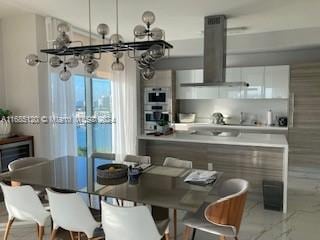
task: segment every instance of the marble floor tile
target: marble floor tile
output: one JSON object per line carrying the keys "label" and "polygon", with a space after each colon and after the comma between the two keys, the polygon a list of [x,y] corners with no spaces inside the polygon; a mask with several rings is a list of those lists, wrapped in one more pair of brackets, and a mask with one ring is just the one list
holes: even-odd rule
{"label": "marble floor tile", "polygon": [[[284,214],[276,211],[264,210],[262,197],[250,194],[247,201],[239,236],[239,240],[302,240],[306,239],[311,240],[320,240],[320,179],[315,180],[303,178],[289,177],[288,202],[288,213]],[[8,240],[29,240],[36,239],[36,229],[35,224],[23,222],[15,222]],[[3,237],[7,216],[3,202],[0,205],[0,239]],[[195,240],[218,240],[218,237],[203,232],[197,231]],[[185,213],[178,210],[178,239],[181,240],[184,227],[181,221]],[[50,224],[47,224],[45,231],[46,233],[45,240],[50,239]],[[69,240],[69,236],[65,232],[56,239],[63,240],[61,239]],[[170,225],[171,233],[173,228]]]}

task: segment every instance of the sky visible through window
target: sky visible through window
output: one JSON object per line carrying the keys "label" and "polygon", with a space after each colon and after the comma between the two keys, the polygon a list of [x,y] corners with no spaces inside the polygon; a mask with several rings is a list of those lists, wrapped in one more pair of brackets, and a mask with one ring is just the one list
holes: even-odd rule
{"label": "sky visible through window", "polygon": [[[92,80],[92,108],[95,115],[99,116],[111,116],[111,80],[94,78]],[[109,124],[93,124],[93,140],[92,144],[94,152],[112,152],[112,127],[111,123]],[[85,76],[78,75],[74,76],[75,92],[75,102],[76,114],[79,116],[87,116],[85,108],[86,104],[85,99]],[[86,156],[87,148],[87,132],[86,125],[79,124],[77,127],[77,140],[78,156]]]}

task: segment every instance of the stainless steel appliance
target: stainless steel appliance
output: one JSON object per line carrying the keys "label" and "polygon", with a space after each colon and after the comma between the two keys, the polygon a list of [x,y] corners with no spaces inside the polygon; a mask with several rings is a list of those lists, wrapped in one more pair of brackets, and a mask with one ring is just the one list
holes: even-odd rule
{"label": "stainless steel appliance", "polygon": [[169,104],[171,98],[170,89],[170,88],[163,87],[165,88],[160,87],[158,88],[145,88],[144,95],[144,104],[147,105],[154,105],[154,106],[158,105]]}
{"label": "stainless steel appliance", "polygon": [[157,123],[161,120],[170,121],[170,116],[169,112],[153,111],[145,111],[145,116],[144,120],[145,124],[144,125],[145,132],[153,132],[157,130]]}
{"label": "stainless steel appliance", "polygon": [[226,68],[226,43],[227,37],[226,30],[227,20],[226,16],[222,15],[217,15],[215,16],[209,16],[205,17],[204,30],[204,67],[203,65],[204,73],[204,79],[202,83],[184,83],[180,86],[190,87],[223,86],[243,86],[248,88],[249,84],[245,82],[226,82],[225,76]]}
{"label": "stainless steel appliance", "polygon": [[167,87],[146,87],[144,90],[144,129],[145,133],[157,131],[157,123],[161,120],[172,122],[171,111],[171,88]]}

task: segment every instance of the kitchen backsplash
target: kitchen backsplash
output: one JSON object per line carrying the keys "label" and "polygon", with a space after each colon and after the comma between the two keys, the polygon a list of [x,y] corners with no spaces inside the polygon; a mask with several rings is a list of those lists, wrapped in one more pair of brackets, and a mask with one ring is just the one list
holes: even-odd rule
{"label": "kitchen backsplash", "polygon": [[267,120],[267,111],[272,110],[273,114],[273,123],[276,124],[277,122],[277,117],[282,116],[288,116],[288,99],[215,99],[213,100],[179,100],[179,107],[181,113],[196,113],[196,122],[210,122],[212,113],[216,112],[220,112],[224,115],[226,123],[235,124],[239,124],[240,120],[240,115],[242,111],[244,114],[245,124],[251,124],[255,121],[262,124],[266,124]]}

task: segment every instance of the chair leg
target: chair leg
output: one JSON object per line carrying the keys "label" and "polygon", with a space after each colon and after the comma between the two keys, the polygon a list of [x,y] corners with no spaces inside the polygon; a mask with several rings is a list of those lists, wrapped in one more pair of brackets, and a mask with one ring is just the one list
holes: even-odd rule
{"label": "chair leg", "polygon": [[44,234],[44,226],[40,226],[39,229],[39,235],[38,239],[41,240],[43,240]]}
{"label": "chair leg", "polygon": [[236,235],[235,240],[239,240],[239,239]]}
{"label": "chair leg", "polygon": [[81,234],[82,233],[78,232],[78,240],[82,239],[81,238]]}
{"label": "chair leg", "polygon": [[8,220],[4,236],[4,240],[7,240],[8,238],[9,232],[13,222],[14,222],[15,219],[13,218]]}
{"label": "chair leg", "polygon": [[186,227],[184,231],[183,238],[183,240],[189,240],[190,234],[192,230],[192,228],[187,226]]}
{"label": "chair leg", "polygon": [[52,227],[52,230],[50,240],[54,240],[57,233],[57,230],[59,229],[53,229]]}
{"label": "chair leg", "polygon": [[223,236],[221,236],[220,235],[219,240],[225,240],[227,239]]}
{"label": "chair leg", "polygon": [[170,240],[170,238],[169,233],[167,233],[164,235],[165,239],[166,240]]}
{"label": "chair leg", "polygon": [[73,232],[69,231],[71,239],[72,240],[74,240]]}
{"label": "chair leg", "polygon": [[196,239],[195,238],[196,232],[197,229],[193,229],[192,240]]}
{"label": "chair leg", "polygon": [[173,218],[174,232],[174,240],[177,240],[177,211],[175,208],[173,211]]}
{"label": "chair leg", "polygon": [[39,237],[39,224],[36,224],[37,234],[38,239]]}

